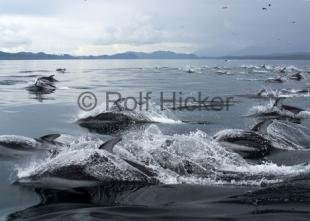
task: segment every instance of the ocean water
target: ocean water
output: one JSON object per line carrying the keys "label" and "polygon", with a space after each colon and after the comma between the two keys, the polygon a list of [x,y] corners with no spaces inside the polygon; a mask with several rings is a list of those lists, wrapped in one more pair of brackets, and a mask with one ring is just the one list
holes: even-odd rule
{"label": "ocean water", "polygon": [[[0,61],[0,168],[0,220],[97,220],[101,219],[116,220],[207,220],[258,220],[276,218],[283,220],[308,220],[310,215],[309,205],[310,199],[309,165],[310,129],[309,113],[310,61],[216,60],[60,60],[56,61]],[[255,124],[271,118],[272,122],[264,131],[264,136],[277,145],[277,149],[266,156],[246,159],[238,153],[227,150],[213,135],[235,136],[239,130],[250,131]],[[106,107],[108,93],[118,93],[122,98],[131,97],[136,98],[138,104],[134,112],[129,112],[130,116],[143,122],[105,127],[104,123],[97,125],[82,125],[77,122],[81,119],[109,111]],[[24,142],[31,145],[37,141],[32,138],[38,138],[49,134],[60,134],[56,141],[37,152],[4,147],[3,142]],[[49,93],[35,93],[27,90],[39,77],[53,75],[58,80],[54,84],[56,88]],[[284,97],[283,104],[305,109],[299,116],[278,109],[276,117],[270,115],[274,97]],[[153,170],[155,182],[138,173],[137,168],[132,172],[124,159],[129,159]],[[80,96],[84,92],[95,94],[98,104],[90,111],[82,111]],[[122,141],[114,147],[113,153],[97,149],[101,144],[114,137],[122,137]],[[224,102],[220,105],[197,107],[200,95],[208,104],[212,101]],[[300,72],[304,78],[296,81],[290,77]],[[280,83],[272,83],[267,80],[280,77],[284,80]],[[145,97],[148,92],[150,96],[147,109],[145,99],[138,100]],[[56,68],[67,68],[65,73],[56,72]],[[107,158],[111,164],[108,168],[102,160]],[[189,173],[185,162],[193,166]],[[175,94],[175,104],[170,101]],[[263,89],[261,96],[256,95]],[[128,106],[132,107],[133,103],[128,102]],[[188,106],[184,107],[186,98]]]}

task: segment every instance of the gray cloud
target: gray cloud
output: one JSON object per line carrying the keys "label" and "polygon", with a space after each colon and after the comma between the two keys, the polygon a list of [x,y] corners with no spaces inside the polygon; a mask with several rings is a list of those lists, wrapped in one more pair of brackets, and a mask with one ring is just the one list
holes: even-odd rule
{"label": "gray cloud", "polygon": [[13,22],[6,23],[0,21],[0,49],[5,49],[9,48],[13,50],[14,51],[23,50],[25,46],[30,44],[31,43],[31,39],[24,34],[20,29],[19,25]]}
{"label": "gray cloud", "polygon": [[[94,54],[113,53],[128,50],[137,50],[148,51],[161,49],[190,52],[194,51],[204,55],[214,55],[238,53],[261,53],[293,51],[310,51],[308,38],[310,31],[307,27],[310,21],[309,11],[310,7],[309,1],[301,0],[244,0],[145,0],[112,1],[106,0],[56,0],[52,1],[32,0],[2,0],[0,11],[0,49],[10,51],[21,49],[32,51],[43,51],[55,53]],[[268,10],[261,9],[266,6]],[[222,9],[225,5],[228,9]],[[272,6],[268,7],[270,1]]]}

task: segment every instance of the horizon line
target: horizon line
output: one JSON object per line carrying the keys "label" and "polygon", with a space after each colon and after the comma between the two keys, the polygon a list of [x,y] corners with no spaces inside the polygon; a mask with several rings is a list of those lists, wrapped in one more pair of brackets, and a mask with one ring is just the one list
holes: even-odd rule
{"label": "horizon line", "polygon": [[[73,55],[68,53],[56,54],[44,52],[32,52],[26,51],[12,52],[0,51],[0,56],[0,60],[57,60],[66,59],[64,60],[88,59],[132,59],[130,60],[139,59],[269,59],[273,58],[286,59],[294,59],[294,55],[297,60],[303,59],[308,60],[310,59],[310,52],[303,51],[289,52],[272,52],[268,54],[258,54],[236,55],[220,55],[216,56],[204,55],[198,55],[193,52],[192,53],[180,52],[176,52],[168,50],[157,50],[152,52],[134,51],[130,51],[120,52],[108,55],[109,54],[89,55]],[[152,56],[155,52],[170,53],[170,57],[165,57],[165,55],[157,57],[142,57],[145,56]],[[31,55],[38,56],[51,56],[51,58],[44,57],[38,58],[33,58],[29,57],[28,59],[26,57]],[[23,56],[26,58],[17,58],[11,57],[6,59],[4,54],[6,54],[9,56]],[[130,55],[131,54],[138,57],[114,57],[117,56],[126,55],[126,54]],[[139,53],[142,54],[140,58]],[[2,59],[1,57],[2,52]]]}

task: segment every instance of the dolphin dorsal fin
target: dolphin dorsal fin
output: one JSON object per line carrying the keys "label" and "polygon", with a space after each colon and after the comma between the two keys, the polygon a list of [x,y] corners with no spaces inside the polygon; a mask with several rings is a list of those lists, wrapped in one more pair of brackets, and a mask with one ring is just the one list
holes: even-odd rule
{"label": "dolphin dorsal fin", "polygon": [[263,120],[259,122],[255,125],[253,127],[251,130],[253,132],[261,132],[262,129],[268,127],[273,121],[274,120],[266,119],[264,120]]}
{"label": "dolphin dorsal fin", "polygon": [[50,134],[48,135],[47,135],[40,137],[40,139],[45,141],[52,142],[56,139],[62,135],[58,134]]}
{"label": "dolphin dorsal fin", "polygon": [[266,121],[262,121],[253,126],[253,128],[251,128],[251,131],[255,132],[259,132],[262,126],[265,122]]}
{"label": "dolphin dorsal fin", "polygon": [[156,173],[149,168],[146,167],[138,163],[131,161],[127,159],[121,158],[130,165],[138,170],[144,174],[150,177],[156,176]]}
{"label": "dolphin dorsal fin", "polygon": [[274,101],[273,107],[277,107],[278,106],[280,101],[285,99],[282,97],[278,97],[277,99],[276,97],[275,103]]}
{"label": "dolphin dorsal fin", "polygon": [[102,144],[102,145],[98,148],[102,150],[102,149],[107,151],[111,153],[113,153],[113,149],[115,145],[121,141],[122,139],[121,137],[117,137],[112,139],[111,139]]}

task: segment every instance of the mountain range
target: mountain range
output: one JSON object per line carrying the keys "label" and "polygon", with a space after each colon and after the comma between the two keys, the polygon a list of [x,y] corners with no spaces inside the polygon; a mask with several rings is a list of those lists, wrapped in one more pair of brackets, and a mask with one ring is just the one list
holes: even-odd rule
{"label": "mountain range", "polygon": [[130,52],[120,53],[112,55],[84,56],[75,56],[67,54],[60,55],[48,54],[42,52],[36,53],[27,52],[9,53],[0,51],[0,60],[52,60],[75,59],[197,59],[201,58],[194,54],[177,53],[169,51],[156,51],[151,53],[137,52]]}
{"label": "mountain range", "polygon": [[0,60],[54,60],[77,59],[233,59],[253,59],[276,60],[310,60],[310,52],[281,53],[276,54],[256,55],[241,55],[219,56],[215,57],[209,56],[207,57],[203,56],[199,56],[192,53],[187,54],[185,53],[177,53],[169,51],[157,51],[149,53],[141,52],[131,52],[119,53],[112,55],[102,55],[92,56],[94,55],[86,56],[75,56],[68,54],[57,55],[53,54],[49,54],[41,52],[37,53],[27,52],[9,53],[0,51]]}

